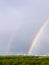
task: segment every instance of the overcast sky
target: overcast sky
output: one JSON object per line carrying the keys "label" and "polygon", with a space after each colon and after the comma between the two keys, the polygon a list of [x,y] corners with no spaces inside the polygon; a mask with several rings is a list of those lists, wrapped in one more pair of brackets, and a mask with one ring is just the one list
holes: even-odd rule
{"label": "overcast sky", "polygon": [[[30,46],[32,42],[32,41],[37,33],[37,32],[45,21],[49,18],[49,0],[0,0],[0,54],[2,55],[3,53],[3,55],[7,53],[10,54],[18,54],[16,53],[20,54],[27,53]],[[33,55],[38,54],[36,55],[40,54],[42,55],[45,54],[49,54],[49,31],[48,27],[49,29],[49,24],[48,24],[43,32],[43,33],[39,39],[34,47],[33,51],[32,49],[32,53]]]}

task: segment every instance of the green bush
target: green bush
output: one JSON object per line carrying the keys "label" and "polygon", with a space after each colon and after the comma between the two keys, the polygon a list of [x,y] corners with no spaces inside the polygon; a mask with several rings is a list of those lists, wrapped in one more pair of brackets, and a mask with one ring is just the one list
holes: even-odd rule
{"label": "green bush", "polygon": [[30,56],[0,56],[0,65],[49,65],[49,56],[47,57],[42,57]]}

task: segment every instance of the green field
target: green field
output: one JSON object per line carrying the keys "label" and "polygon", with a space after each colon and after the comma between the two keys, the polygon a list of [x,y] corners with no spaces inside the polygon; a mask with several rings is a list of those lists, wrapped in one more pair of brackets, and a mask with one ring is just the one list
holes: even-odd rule
{"label": "green field", "polygon": [[0,56],[0,65],[49,65],[49,56],[44,56],[46,57],[41,56],[43,57],[35,56]]}

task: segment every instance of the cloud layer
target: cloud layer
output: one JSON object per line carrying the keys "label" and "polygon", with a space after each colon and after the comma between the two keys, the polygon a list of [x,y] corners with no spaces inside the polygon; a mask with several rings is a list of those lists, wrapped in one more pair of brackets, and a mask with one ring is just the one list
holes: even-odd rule
{"label": "cloud layer", "polygon": [[[7,49],[8,45],[11,45],[10,48],[11,46],[9,53],[10,54],[23,53],[27,53],[28,50],[35,35],[45,21],[45,20],[49,18],[49,0],[40,0],[42,1],[36,0],[20,0],[22,1],[18,0],[7,0],[9,1],[4,0],[0,0],[0,54],[3,54],[1,53],[5,54],[7,51],[8,53]],[[40,44],[41,44],[37,49],[36,51],[34,48],[35,53],[33,52],[32,54],[37,54],[41,51],[38,51],[42,49],[41,48],[43,48],[44,45],[44,50],[45,50],[47,50],[48,52],[47,46],[49,46],[45,44],[48,43],[49,43],[48,38],[49,32],[48,34],[49,30],[47,33],[48,27],[49,29],[49,24],[48,24],[45,30],[47,31],[45,32],[43,32],[43,35],[40,39]],[[15,37],[16,36],[13,41],[12,43],[11,41],[11,44],[9,42],[12,36],[11,37],[12,33],[15,33]],[[45,54],[47,52],[45,51],[43,53],[43,49],[41,52],[41,54]],[[37,44],[38,46],[39,41]],[[36,45],[35,46],[36,48]]]}

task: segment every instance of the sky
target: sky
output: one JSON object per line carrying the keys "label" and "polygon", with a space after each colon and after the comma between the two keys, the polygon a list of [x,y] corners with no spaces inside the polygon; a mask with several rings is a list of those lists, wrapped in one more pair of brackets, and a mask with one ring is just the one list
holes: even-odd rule
{"label": "sky", "polygon": [[[49,18],[49,0],[0,0],[0,55],[3,55],[10,54],[8,55],[12,54],[10,55],[22,54],[26,54],[27,53],[30,46],[34,38],[38,31],[41,27],[44,22]],[[38,40],[33,49],[31,54],[34,55],[38,54],[36,55],[42,55],[49,54],[49,31],[48,27],[49,29],[49,24],[48,24],[40,36]]]}

